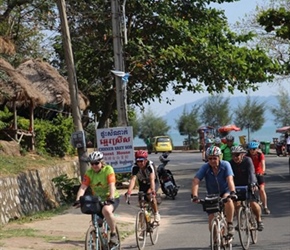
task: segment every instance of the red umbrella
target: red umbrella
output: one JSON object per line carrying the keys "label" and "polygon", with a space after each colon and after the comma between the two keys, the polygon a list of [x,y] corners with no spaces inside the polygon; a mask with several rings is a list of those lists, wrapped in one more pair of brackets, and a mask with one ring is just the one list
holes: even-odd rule
{"label": "red umbrella", "polygon": [[223,126],[218,129],[218,132],[222,133],[232,131],[240,131],[241,129],[235,125],[234,124],[230,124],[230,125]]}
{"label": "red umbrella", "polygon": [[285,127],[278,128],[276,131],[276,133],[284,133],[288,131],[290,131],[290,126],[283,126]]}

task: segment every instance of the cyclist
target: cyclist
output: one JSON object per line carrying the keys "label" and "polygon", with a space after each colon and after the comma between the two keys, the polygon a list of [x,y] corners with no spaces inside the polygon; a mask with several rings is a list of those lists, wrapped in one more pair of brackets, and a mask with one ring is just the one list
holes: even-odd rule
{"label": "cyclist", "polygon": [[264,176],[266,169],[265,161],[265,157],[263,153],[259,150],[259,142],[255,141],[250,141],[247,146],[248,150],[247,156],[248,156],[252,159],[254,166],[258,184],[259,186],[259,194],[261,199],[265,214],[270,214],[270,210],[268,209],[267,202],[267,195],[265,189],[265,181]]}
{"label": "cyclist", "polygon": [[133,189],[135,185],[137,179],[139,186],[139,191],[142,191],[148,195],[147,197],[148,201],[152,194],[152,201],[154,213],[154,220],[157,222],[161,221],[160,220],[160,215],[158,209],[156,197],[156,193],[159,187],[159,182],[157,174],[156,168],[153,162],[147,159],[149,154],[145,151],[143,150],[139,150],[135,152],[135,164],[132,169],[131,174],[130,182],[126,196],[130,196]]}
{"label": "cyclist", "polygon": [[[208,157],[208,163],[203,164],[194,177],[192,183],[192,202],[198,202],[198,192],[200,181],[205,177],[206,185],[206,189],[208,194],[218,194],[222,197],[226,197],[230,195],[234,198],[236,198],[235,191],[235,186],[233,180],[233,174],[232,169],[230,165],[227,161],[220,160],[221,151],[220,147],[212,146],[207,149],[206,153]],[[232,199],[228,199],[225,205],[225,212],[227,220],[228,226],[228,231],[229,235],[234,235],[235,230],[233,226],[234,206]],[[208,218],[209,227],[210,229],[211,222],[215,214],[211,213]]]}
{"label": "cyclist", "polygon": [[[248,196],[250,200],[250,205],[256,218],[258,226],[258,231],[262,231],[264,227],[261,217],[261,209],[253,193],[255,191],[257,191],[257,180],[255,174],[254,166],[252,161],[249,157],[245,157],[246,150],[240,146],[234,146],[231,148],[232,156],[232,160],[229,161],[231,165],[234,175],[234,180],[235,186],[249,186],[249,191]],[[239,200],[238,202],[234,202],[236,207],[237,212],[240,205]]]}
{"label": "cyclist", "polygon": [[223,160],[230,161],[232,158],[231,148],[232,146],[236,146],[239,144],[235,143],[234,142],[234,136],[233,136],[229,134],[229,135],[226,136],[226,143],[221,146],[221,150],[223,155]]}
{"label": "cyclist", "polygon": [[84,175],[83,180],[77,194],[76,201],[73,206],[78,206],[80,197],[84,195],[87,188],[90,187],[93,195],[99,196],[105,203],[102,209],[102,216],[104,216],[110,228],[111,232],[111,237],[110,239],[111,243],[117,245],[118,243],[118,239],[115,228],[116,224],[114,214],[113,212],[115,211],[119,204],[119,194],[115,187],[116,179],[113,167],[107,164],[103,159],[103,152],[95,151],[89,154],[88,160],[91,164],[91,168],[86,171]]}
{"label": "cyclist", "polygon": [[214,146],[216,146],[220,148],[221,148],[222,142],[220,138],[218,137],[217,136],[214,140]]}

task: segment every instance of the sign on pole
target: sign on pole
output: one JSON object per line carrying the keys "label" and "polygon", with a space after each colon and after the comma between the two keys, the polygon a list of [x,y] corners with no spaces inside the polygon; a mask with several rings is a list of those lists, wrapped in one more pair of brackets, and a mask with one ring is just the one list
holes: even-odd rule
{"label": "sign on pole", "polygon": [[122,127],[106,128],[97,129],[96,134],[97,132],[97,140],[98,150],[104,154],[104,159],[107,163],[113,167],[116,173],[126,173],[131,172],[131,169],[134,162],[134,158],[133,135],[133,130],[131,126],[126,127]]}

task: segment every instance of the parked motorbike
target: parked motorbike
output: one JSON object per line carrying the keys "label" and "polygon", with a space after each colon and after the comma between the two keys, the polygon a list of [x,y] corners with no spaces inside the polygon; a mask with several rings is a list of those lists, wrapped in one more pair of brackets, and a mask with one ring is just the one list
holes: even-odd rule
{"label": "parked motorbike", "polygon": [[282,142],[279,142],[275,144],[276,152],[277,156],[283,155],[281,156],[287,156],[287,154],[286,145],[284,141],[280,141]]}
{"label": "parked motorbike", "polygon": [[163,192],[165,195],[174,199],[178,192],[179,187],[176,184],[173,175],[170,170],[169,170],[165,168],[169,161],[167,153],[163,153],[159,158],[161,164],[158,166],[157,171],[160,183],[161,188]]}

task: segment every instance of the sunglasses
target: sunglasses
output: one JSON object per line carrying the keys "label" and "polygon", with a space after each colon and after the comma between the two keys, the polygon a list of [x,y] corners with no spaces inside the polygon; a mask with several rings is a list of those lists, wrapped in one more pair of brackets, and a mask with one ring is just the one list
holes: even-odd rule
{"label": "sunglasses", "polygon": [[135,161],[138,163],[144,162],[144,160],[137,160],[139,161]]}
{"label": "sunglasses", "polygon": [[208,160],[217,160],[219,158],[217,157],[209,157]]}
{"label": "sunglasses", "polygon": [[91,165],[97,165],[101,162],[99,161],[95,161],[97,162],[91,162]]}
{"label": "sunglasses", "polygon": [[256,148],[252,149],[249,149],[253,151],[257,150],[257,148]]}
{"label": "sunglasses", "polygon": [[242,154],[240,153],[236,153],[232,154],[234,157],[238,157]]}

